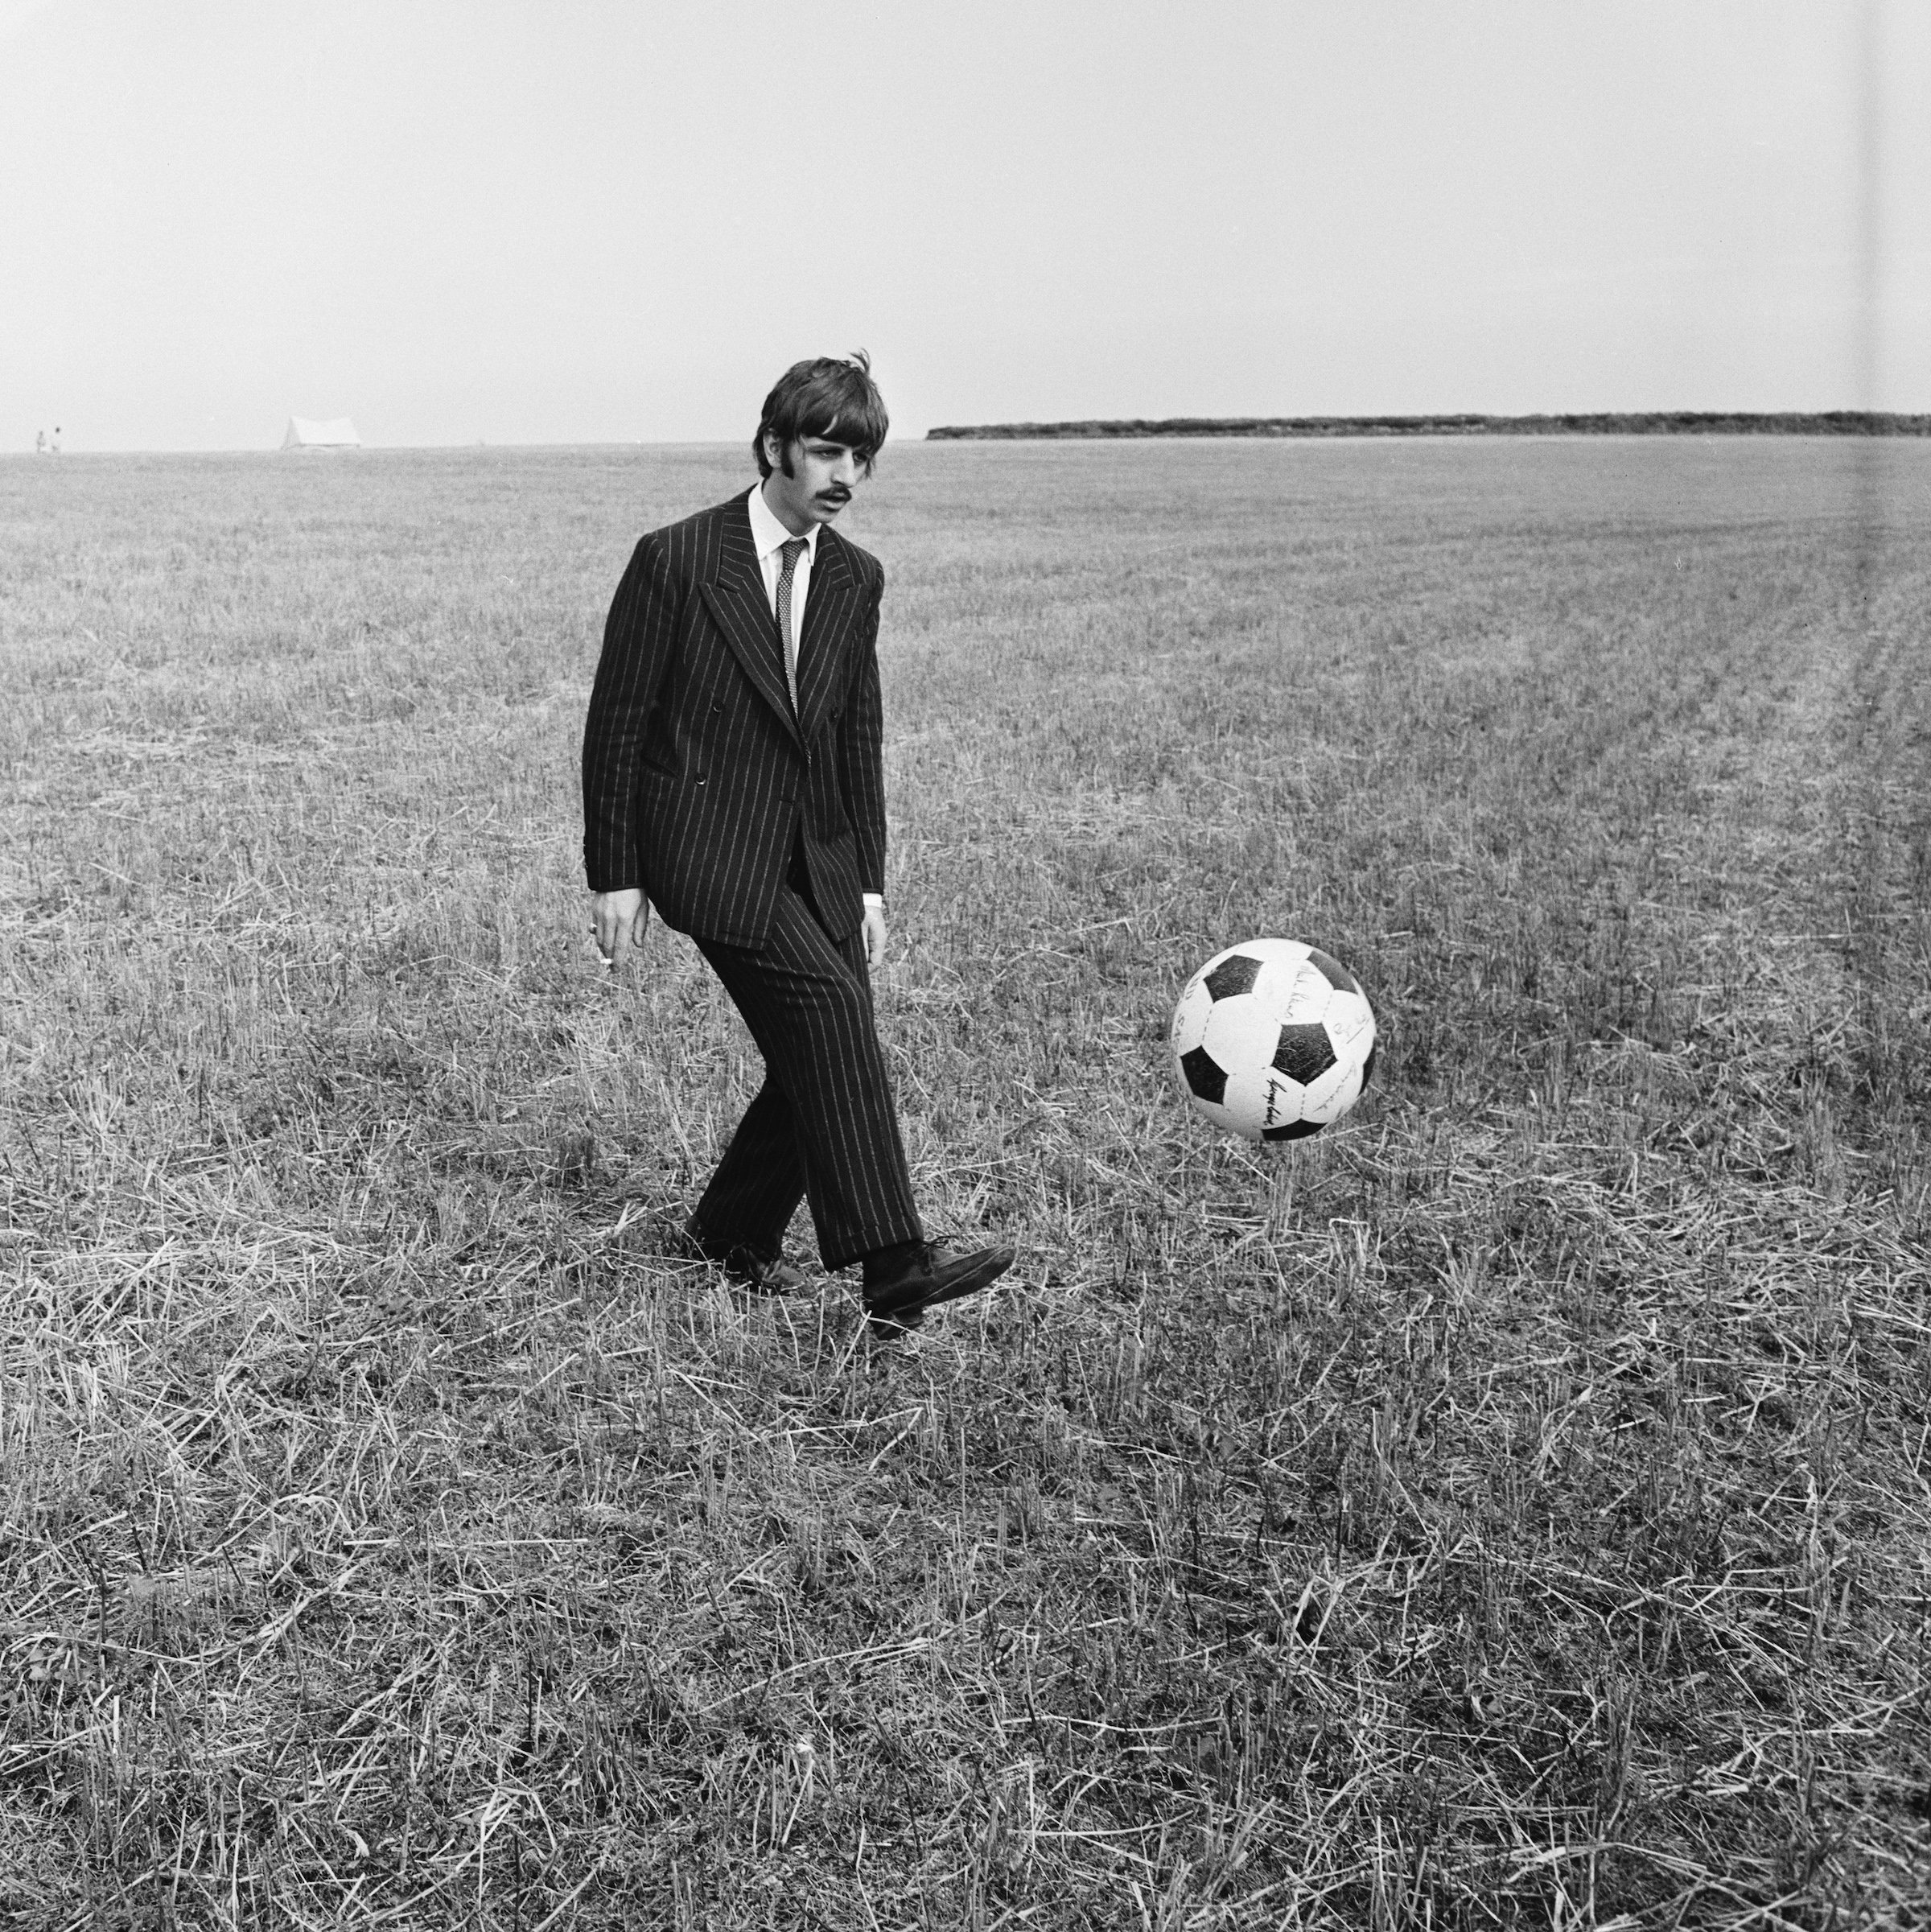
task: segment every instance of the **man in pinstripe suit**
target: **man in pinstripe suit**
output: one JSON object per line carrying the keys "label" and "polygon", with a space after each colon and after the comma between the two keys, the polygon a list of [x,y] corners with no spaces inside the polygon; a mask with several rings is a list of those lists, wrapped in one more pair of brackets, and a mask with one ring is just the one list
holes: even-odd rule
{"label": "man in pinstripe suit", "polygon": [[801,1198],[809,1201],[824,1266],[863,1265],[864,1299],[874,1333],[890,1337],[917,1325],[930,1307],[984,1288],[1012,1263],[1008,1247],[959,1250],[927,1242],[916,1209],[874,1019],[868,976],[883,962],[885,823],[876,641],[884,573],[876,560],[831,529],[885,439],[888,419],[864,355],[795,364],[767,397],[754,447],[762,480],[747,494],[643,538],[611,607],[583,746],[586,859],[598,945],[611,966],[642,938],[651,901],[669,925],[690,933],[731,995],[764,1056],[766,1077],[684,1230],[684,1245],[758,1291],[784,1292],[804,1281],[781,1255],[781,1237]]}

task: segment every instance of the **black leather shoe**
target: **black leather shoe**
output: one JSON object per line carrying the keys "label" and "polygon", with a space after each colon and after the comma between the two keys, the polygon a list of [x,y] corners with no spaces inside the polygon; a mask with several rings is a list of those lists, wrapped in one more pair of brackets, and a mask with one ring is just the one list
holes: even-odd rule
{"label": "black leather shoe", "polygon": [[764,1257],[741,1246],[728,1251],[722,1263],[728,1279],[759,1296],[776,1297],[801,1291],[809,1286],[804,1273],[780,1254]]}
{"label": "black leather shoe", "polygon": [[884,1281],[866,1283],[863,1297],[872,1334],[887,1340],[920,1325],[928,1309],[982,1291],[1012,1266],[1015,1252],[1009,1246],[997,1244],[972,1251],[928,1242],[920,1258],[900,1274]]}
{"label": "black leather shoe", "polygon": [[729,1279],[754,1294],[766,1296],[780,1296],[804,1290],[808,1286],[805,1275],[780,1254],[764,1255],[743,1244],[723,1249],[688,1226],[677,1231],[666,1240],[666,1250],[676,1258],[702,1262],[722,1267]]}

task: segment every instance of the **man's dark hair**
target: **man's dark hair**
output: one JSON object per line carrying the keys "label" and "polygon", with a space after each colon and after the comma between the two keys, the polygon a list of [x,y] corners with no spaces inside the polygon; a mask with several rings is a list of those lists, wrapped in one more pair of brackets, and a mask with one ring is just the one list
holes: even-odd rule
{"label": "man's dark hair", "polygon": [[871,377],[869,356],[862,348],[846,358],[817,358],[798,361],[785,372],[766,398],[753,447],[761,477],[769,477],[773,469],[764,447],[768,435],[777,439],[784,475],[793,475],[788,447],[795,439],[813,437],[831,439],[853,448],[867,476],[888,433],[888,418],[880,393]]}

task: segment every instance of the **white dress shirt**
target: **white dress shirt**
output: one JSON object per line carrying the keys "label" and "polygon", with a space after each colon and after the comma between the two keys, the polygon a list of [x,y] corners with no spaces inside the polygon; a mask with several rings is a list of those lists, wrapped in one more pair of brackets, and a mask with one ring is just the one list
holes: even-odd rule
{"label": "white dress shirt", "polygon": [[[764,581],[768,608],[776,619],[783,545],[795,539],[765,503],[761,486],[753,487],[747,499],[751,529]],[[789,641],[794,661],[802,632],[812,567],[821,525],[814,523],[803,538],[806,546],[794,566],[790,605],[794,634]]]}
{"label": "white dress shirt", "polygon": [[[747,498],[749,524],[760,568],[768,607],[775,622],[784,544],[796,540],[765,503],[761,484],[752,487]],[[806,546],[794,564],[790,602],[793,632],[791,645],[794,662],[802,634],[811,571],[821,525],[814,523],[803,538]],[[883,896],[867,892],[861,895],[867,907],[883,907]]]}

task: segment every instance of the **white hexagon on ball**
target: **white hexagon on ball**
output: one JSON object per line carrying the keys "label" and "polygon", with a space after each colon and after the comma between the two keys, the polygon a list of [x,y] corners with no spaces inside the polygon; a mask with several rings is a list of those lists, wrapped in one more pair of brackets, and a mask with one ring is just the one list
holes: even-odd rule
{"label": "white hexagon on ball", "polygon": [[1213,1124],[1256,1141],[1303,1139],[1342,1117],[1354,1106],[1372,1070],[1377,1036],[1373,1013],[1358,980],[1332,956],[1303,942],[1263,937],[1227,949],[1206,962],[1190,979],[1176,1003],[1170,1036],[1175,1069],[1190,1104]]}

